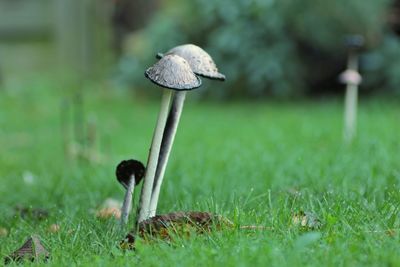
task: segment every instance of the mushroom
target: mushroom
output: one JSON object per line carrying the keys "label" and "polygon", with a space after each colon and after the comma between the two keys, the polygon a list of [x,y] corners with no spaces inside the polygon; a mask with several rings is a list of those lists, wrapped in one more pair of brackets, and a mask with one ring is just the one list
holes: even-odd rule
{"label": "mushroom", "polygon": [[116,176],[119,183],[126,189],[126,193],[124,199],[122,208],[121,223],[122,228],[127,224],[132,204],[132,195],[134,191],[134,187],[138,185],[142,179],[145,171],[144,165],[139,161],[131,159],[129,160],[125,160],[119,163],[116,169]]}
{"label": "mushroom", "polygon": [[[154,180],[154,184],[150,207],[151,217],[155,215],[157,207],[160,191],[168,160],[172,147],[182,111],[186,93],[185,91],[180,91],[175,93],[171,106],[170,111],[164,131],[156,173]],[[159,59],[171,55],[177,55],[185,59],[189,64],[194,73],[203,77],[216,80],[225,81],[225,75],[219,73],[216,65],[210,55],[201,48],[192,44],[186,44],[175,47],[164,55],[160,53],[156,55]]]}
{"label": "mushroom", "polygon": [[[189,64],[186,60],[179,56],[171,54],[164,57],[151,67],[145,71],[145,76],[154,83],[162,87],[180,92],[197,88],[201,86],[201,81],[193,72]],[[145,174],[143,187],[141,193],[137,222],[147,219],[150,215],[150,203],[159,154],[165,126],[168,114],[168,111],[171,94],[171,90],[164,90],[164,94],[162,102],[162,107],[160,111],[159,118],[155,129]]]}
{"label": "mushroom", "polygon": [[348,61],[347,70],[340,75],[340,80],[347,85],[345,96],[345,112],[344,110],[345,128],[344,133],[345,141],[349,143],[352,141],[356,133],[357,108],[358,96],[358,87],[362,80],[362,76],[358,73],[359,63],[359,52],[364,44],[364,38],[360,35],[351,35],[346,38],[345,42],[348,50]]}

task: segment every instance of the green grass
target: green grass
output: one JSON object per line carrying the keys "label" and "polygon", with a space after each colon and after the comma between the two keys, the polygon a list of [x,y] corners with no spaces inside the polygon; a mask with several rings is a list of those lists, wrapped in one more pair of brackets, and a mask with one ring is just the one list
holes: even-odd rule
{"label": "green grass", "polygon": [[[264,102],[250,103],[202,103],[189,100],[186,104],[161,193],[159,213],[182,210],[202,210],[216,212],[223,215],[240,225],[265,225],[272,229],[260,231],[231,230],[227,229],[204,236],[194,236],[189,239],[178,239],[172,246],[162,242],[150,244],[139,243],[137,251],[124,253],[116,248],[120,239],[116,220],[100,221],[91,212],[108,197],[122,199],[124,193],[114,177],[114,168],[121,159],[135,158],[145,162],[158,110],[158,103],[119,92],[112,93],[102,88],[89,88],[85,94],[87,115],[96,118],[99,138],[98,146],[105,159],[102,163],[92,164],[64,158],[60,130],[60,103],[63,97],[70,95],[66,89],[41,82],[33,82],[28,86],[0,92],[0,226],[10,230],[8,237],[0,237],[0,257],[7,255],[22,244],[28,235],[38,233],[53,256],[47,266],[316,266],[399,266],[400,190],[400,103],[392,100],[361,100],[359,115],[359,135],[354,145],[346,146],[342,143],[342,103],[336,100],[292,103]],[[324,224],[319,230],[306,229],[293,225],[292,217],[298,211],[314,212]],[[40,207],[50,210],[50,217],[43,221],[14,216],[14,206],[18,205]],[[60,233],[52,234],[46,230],[52,222],[61,225]],[[28,171],[35,177],[32,184],[25,183],[22,177]]]}

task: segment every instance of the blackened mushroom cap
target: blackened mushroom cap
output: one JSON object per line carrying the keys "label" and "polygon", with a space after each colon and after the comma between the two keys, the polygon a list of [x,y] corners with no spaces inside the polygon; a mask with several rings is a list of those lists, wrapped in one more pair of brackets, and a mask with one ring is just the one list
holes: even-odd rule
{"label": "blackened mushroom cap", "polygon": [[152,66],[145,71],[145,76],[149,79],[154,83],[158,85],[166,88],[180,91],[181,90],[191,90],[197,88],[201,86],[201,82],[200,78],[195,75],[190,66],[188,62],[183,58],[177,55],[172,54],[165,56]]}
{"label": "blackened mushroom cap", "polygon": [[116,169],[116,175],[118,182],[124,186],[126,188],[128,187],[129,181],[132,174],[134,174],[135,178],[135,185],[138,185],[143,178],[145,172],[145,168],[143,164],[139,161],[132,159],[128,160],[125,160],[120,162],[118,165]]}
{"label": "blackened mushroom cap", "polygon": [[[187,60],[194,73],[201,76],[212,79],[224,81],[226,76],[220,73],[219,73],[215,63],[210,55],[201,48],[195,45],[191,44],[184,44],[186,45],[181,45],[173,48],[166,53],[166,55],[174,54],[182,57]],[[158,58],[162,58],[163,55],[159,53],[157,56]]]}

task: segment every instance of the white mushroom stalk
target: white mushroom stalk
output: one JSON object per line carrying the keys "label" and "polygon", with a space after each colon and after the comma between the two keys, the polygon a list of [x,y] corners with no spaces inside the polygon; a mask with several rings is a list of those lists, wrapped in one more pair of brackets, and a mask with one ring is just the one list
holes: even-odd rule
{"label": "white mushroom stalk", "polygon": [[150,210],[149,210],[152,192],[154,180],[155,176],[162,138],[167,118],[170,100],[172,94],[170,90],[164,90],[159,113],[156,126],[155,128],[146,168],[143,185],[140,198],[138,214],[137,218],[137,222],[140,222],[150,217]]}
{"label": "white mushroom stalk", "polygon": [[123,228],[126,226],[129,219],[129,215],[131,211],[132,207],[132,197],[135,187],[135,175],[133,174],[130,179],[128,185],[121,210],[121,219],[120,224],[121,222],[121,228]]}
{"label": "white mushroom stalk", "polygon": [[155,177],[153,190],[150,205],[150,217],[155,216],[159,197],[161,187],[165,173],[167,165],[174,141],[176,133],[179,123],[186,95],[186,91],[181,91],[175,93],[166,125],[163,138],[159,156],[157,168]]}
{"label": "white mushroom stalk", "polygon": [[144,179],[144,183],[141,194],[137,219],[137,224],[144,220],[148,219],[151,215],[150,206],[154,184],[154,180],[158,163],[159,154],[169,109],[169,105],[171,96],[171,90],[181,91],[194,89],[201,86],[201,80],[194,74],[186,60],[176,55],[168,55],[163,58],[145,72],[146,77],[156,84],[167,89],[164,89],[163,97],[160,111],[150,151]]}
{"label": "white mushroom stalk", "polygon": [[[174,99],[171,105],[170,113],[168,119],[164,132],[164,135],[161,147],[160,152],[153,190],[153,192],[150,205],[151,217],[156,214],[160,191],[169,157],[177,130],[186,94],[185,92],[180,91],[175,93]],[[219,73],[216,65],[210,55],[201,48],[192,44],[187,44],[178,46],[170,50],[165,56],[176,55],[185,59],[189,64],[193,72],[198,75],[211,79],[224,81],[225,77],[223,74]],[[156,57],[163,58],[163,55],[159,53]]]}

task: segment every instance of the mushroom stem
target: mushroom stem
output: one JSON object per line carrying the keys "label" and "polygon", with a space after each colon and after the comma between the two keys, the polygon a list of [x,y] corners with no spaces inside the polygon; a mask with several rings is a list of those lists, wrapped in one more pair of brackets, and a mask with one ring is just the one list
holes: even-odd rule
{"label": "mushroom stem", "polygon": [[150,150],[142,188],[141,193],[140,199],[137,219],[137,223],[149,218],[150,212],[149,212],[151,196],[153,187],[154,178],[157,166],[158,157],[162,140],[163,132],[166,123],[171,95],[172,95],[171,90],[163,90],[163,94],[159,113],[156,126],[154,133],[152,142]]}
{"label": "mushroom stem", "polygon": [[133,173],[130,178],[126,192],[124,199],[122,208],[121,213],[121,228],[122,228],[127,224],[132,205],[132,196],[134,191],[135,185],[135,176]]}
{"label": "mushroom stem", "polygon": [[[345,126],[344,137],[346,142],[349,143],[353,140],[356,134],[357,107],[358,97],[358,86],[349,82],[347,85],[345,97]],[[348,69],[358,71],[358,56],[356,52],[350,52],[349,56],[348,65]]]}
{"label": "mushroom stem", "polygon": [[156,213],[160,191],[169,157],[172,147],[181,115],[186,95],[186,91],[180,91],[175,93],[173,99],[167,121],[164,131],[160,152],[158,159],[158,163],[154,180],[154,184],[151,198],[150,207],[150,217],[154,216]]}

